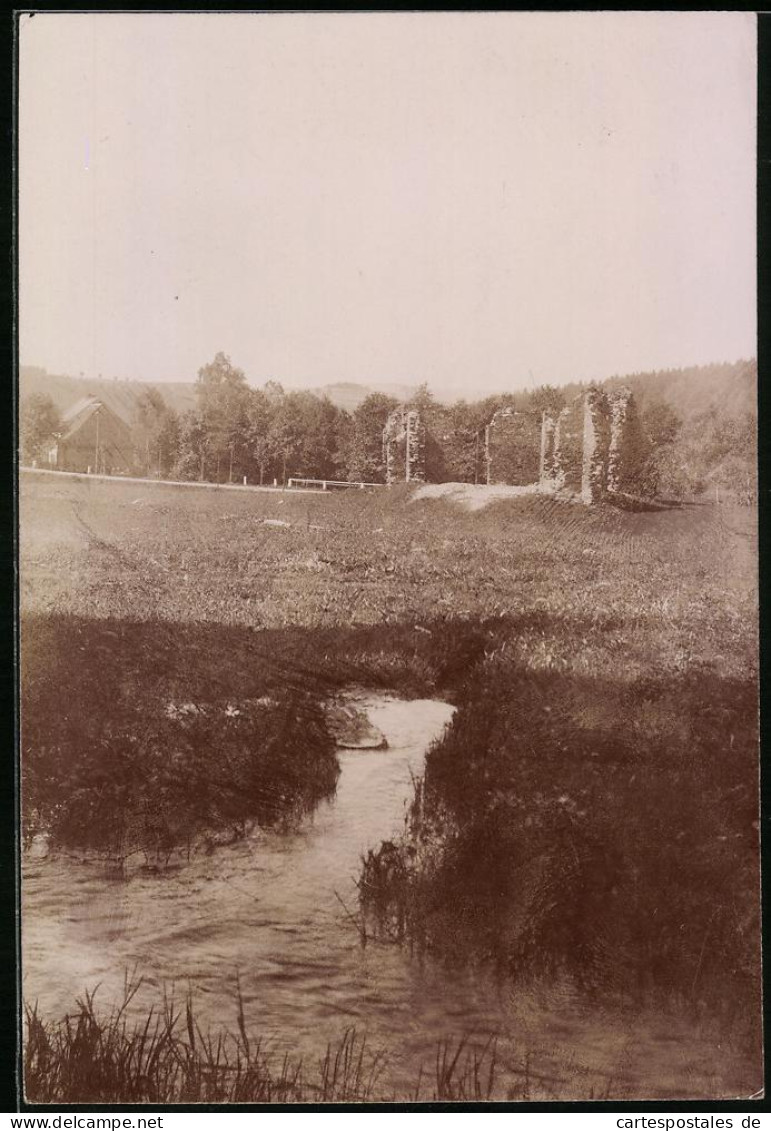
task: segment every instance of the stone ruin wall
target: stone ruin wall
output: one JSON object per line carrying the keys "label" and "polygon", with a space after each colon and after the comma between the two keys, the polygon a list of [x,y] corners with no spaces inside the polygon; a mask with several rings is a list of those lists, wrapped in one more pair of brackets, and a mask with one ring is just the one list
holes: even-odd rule
{"label": "stone ruin wall", "polygon": [[545,489],[556,486],[560,474],[559,451],[559,418],[551,414],[544,412],[542,416],[540,463],[538,484]]}
{"label": "stone ruin wall", "polygon": [[602,497],[608,493],[609,454],[612,441],[612,423],[608,400],[605,394],[596,389],[590,389],[584,397],[584,425],[583,458],[580,488],[580,495],[584,502],[591,503]]}
{"label": "stone ruin wall", "polygon": [[425,482],[425,463],[426,435],[425,428],[418,411],[401,405],[388,416],[383,432],[383,457],[386,474],[386,483],[390,485],[400,480],[408,482]]}
{"label": "stone ruin wall", "polygon": [[[592,387],[558,412],[519,412],[507,407],[495,413],[485,431],[486,478],[488,485],[499,483],[535,487],[548,492],[566,491],[581,498],[587,505],[613,494],[644,494],[640,476],[650,447],[643,433],[632,392],[625,388],[606,390]],[[390,413],[383,431],[383,452],[387,483],[426,481],[426,430],[418,411],[402,405]]]}
{"label": "stone ruin wall", "polygon": [[[644,493],[641,476],[648,446],[641,427],[632,392],[624,388],[606,391],[593,387],[558,412],[544,412],[537,430],[533,425],[533,415],[505,409],[495,414],[486,431],[487,482],[537,486],[544,491],[568,491],[590,504],[608,495]],[[518,444],[521,449],[519,457],[512,457],[512,451]]]}

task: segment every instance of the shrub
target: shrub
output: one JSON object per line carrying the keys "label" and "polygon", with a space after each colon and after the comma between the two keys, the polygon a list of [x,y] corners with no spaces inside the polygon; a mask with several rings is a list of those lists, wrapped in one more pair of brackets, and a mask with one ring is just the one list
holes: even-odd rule
{"label": "shrub", "polygon": [[425,778],[416,791],[410,828],[402,841],[371,852],[362,869],[361,898],[375,932],[414,940],[452,956],[467,949],[493,960],[516,977],[567,972],[585,989],[633,995],[661,992],[715,1008],[750,1009],[759,995],[757,697],[755,686],[699,674],[673,681],[650,678],[629,686],[524,671],[508,661],[492,660],[478,668],[448,731],[427,755]]}

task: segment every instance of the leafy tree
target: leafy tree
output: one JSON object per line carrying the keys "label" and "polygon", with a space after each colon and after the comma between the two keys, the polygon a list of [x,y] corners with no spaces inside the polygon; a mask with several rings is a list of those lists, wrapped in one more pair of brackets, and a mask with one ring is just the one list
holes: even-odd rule
{"label": "leafy tree", "polygon": [[550,385],[543,385],[531,392],[528,399],[529,403],[525,406],[528,410],[537,412],[559,413],[566,404],[565,394],[563,390]]}
{"label": "leafy tree", "polygon": [[654,448],[673,443],[682,427],[682,419],[666,401],[660,400],[653,400],[646,407],[642,415],[642,426],[647,436]]}
{"label": "leafy tree", "polygon": [[484,428],[490,421],[495,413],[502,408],[517,408],[518,399],[513,393],[503,393],[501,394],[494,394],[472,404],[471,408],[480,421],[480,427]]}
{"label": "leafy tree", "polygon": [[313,478],[332,479],[336,478],[339,469],[338,448],[338,419],[341,413],[326,396],[319,398],[313,395],[300,394],[302,401],[297,403],[303,422],[302,437],[299,454],[299,462],[305,476]]}
{"label": "leafy tree", "polygon": [[174,471],[179,478],[187,480],[205,480],[210,453],[207,433],[201,414],[191,409],[180,418],[176,465]]}
{"label": "leafy tree", "polygon": [[158,465],[161,476],[169,476],[173,471],[178,459],[180,435],[180,422],[177,413],[168,407],[156,436],[158,448]]}
{"label": "leafy tree", "polygon": [[754,412],[745,412],[737,416],[727,416],[723,410],[714,406],[685,423],[672,443],[660,445],[654,452],[652,458],[658,492],[662,495],[675,498],[689,498],[712,491],[717,501],[734,501],[745,504],[755,503],[757,496],[757,421]]}
{"label": "leafy tree", "polygon": [[303,443],[303,429],[302,394],[291,393],[284,396],[272,413],[268,436],[269,451],[279,475],[281,483],[285,485],[290,475],[299,473],[299,461]]}
{"label": "leafy tree", "polygon": [[344,410],[340,410],[337,417],[334,428],[335,444],[333,459],[334,460],[336,477],[341,480],[350,480],[350,462],[354,431],[354,424],[352,416]]}
{"label": "leafy tree", "polygon": [[417,410],[423,418],[428,427],[433,419],[441,410],[434,396],[429,389],[428,384],[424,382],[416,390],[407,403],[409,407]]}
{"label": "leafy tree", "polygon": [[270,426],[273,406],[266,392],[258,389],[249,389],[245,409],[245,428],[244,435],[247,458],[256,471],[259,482],[262,486],[269,467],[271,458]]}
{"label": "leafy tree", "polygon": [[483,466],[484,460],[484,430],[486,422],[486,410],[480,412],[479,405],[470,405],[462,399],[452,405],[445,411],[440,438],[443,450],[445,466],[448,478],[456,482],[484,482]]}
{"label": "leafy tree", "polygon": [[713,427],[705,445],[705,457],[709,464],[705,477],[709,486],[714,487],[718,502],[722,497],[745,504],[757,502],[757,418],[754,412],[748,411],[734,417],[725,418],[716,413],[710,414]]}
{"label": "leafy tree", "polygon": [[444,448],[440,439],[445,429],[445,421],[446,409],[435,400],[426,383],[422,383],[407,403],[408,407],[417,410],[425,430],[425,437],[423,457],[425,477],[430,482],[443,482],[449,478]]}
{"label": "leafy tree", "polygon": [[283,387],[279,382],[271,379],[265,383],[263,391],[270,404],[274,406],[281,402],[285,395]]}
{"label": "leafy tree", "polygon": [[169,408],[160,392],[153,385],[142,389],[136,399],[133,413],[132,434],[138,469],[145,474],[156,474],[161,475],[169,472],[176,458],[176,443],[178,428],[176,414]]}
{"label": "leafy tree", "polygon": [[385,468],[383,460],[383,430],[389,415],[397,407],[398,402],[395,398],[379,393],[372,393],[364,399],[352,415],[352,435],[348,452],[348,478],[354,481],[385,482]]}
{"label": "leafy tree", "polygon": [[21,459],[25,463],[41,459],[45,460],[54,440],[61,427],[60,416],[52,399],[49,395],[41,393],[33,393],[23,400],[20,407],[20,437]]}
{"label": "leafy tree", "polygon": [[228,467],[228,480],[232,479],[238,460],[244,456],[244,446],[247,423],[247,405],[249,389],[243,371],[233,366],[229,358],[220,351],[211,362],[199,370],[196,387],[199,411],[214,465],[214,478],[218,481],[223,477],[223,468]]}

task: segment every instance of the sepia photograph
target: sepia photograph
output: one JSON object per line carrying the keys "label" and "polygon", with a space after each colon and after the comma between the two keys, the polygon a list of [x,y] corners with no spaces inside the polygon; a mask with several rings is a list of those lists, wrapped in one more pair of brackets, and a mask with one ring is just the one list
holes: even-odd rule
{"label": "sepia photograph", "polygon": [[763,1095],[759,781],[756,211],[757,16],[747,12],[26,12],[17,15],[20,1029],[22,1102],[32,1106],[413,1104],[759,1100]]}

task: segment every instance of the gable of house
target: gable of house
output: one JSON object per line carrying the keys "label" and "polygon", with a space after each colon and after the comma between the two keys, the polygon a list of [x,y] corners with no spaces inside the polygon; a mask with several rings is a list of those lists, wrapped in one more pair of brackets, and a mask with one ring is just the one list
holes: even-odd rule
{"label": "gable of house", "polygon": [[127,472],[131,470],[133,462],[133,447],[130,427],[115,413],[95,397],[86,397],[75,403],[62,417],[62,429],[58,439],[56,454],[56,465],[61,470],[98,472],[103,473]]}

